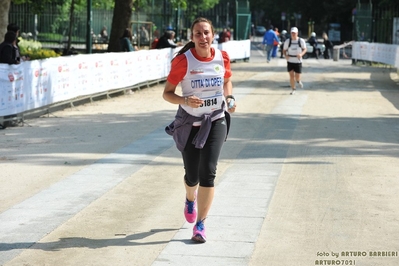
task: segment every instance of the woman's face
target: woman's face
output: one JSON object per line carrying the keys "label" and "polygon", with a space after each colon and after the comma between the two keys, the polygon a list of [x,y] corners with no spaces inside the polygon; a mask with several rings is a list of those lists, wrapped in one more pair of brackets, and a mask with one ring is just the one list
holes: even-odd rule
{"label": "woman's face", "polygon": [[194,25],[192,35],[192,40],[195,44],[195,48],[210,49],[211,46],[213,42],[214,36],[211,25],[209,23],[205,22],[199,22]]}

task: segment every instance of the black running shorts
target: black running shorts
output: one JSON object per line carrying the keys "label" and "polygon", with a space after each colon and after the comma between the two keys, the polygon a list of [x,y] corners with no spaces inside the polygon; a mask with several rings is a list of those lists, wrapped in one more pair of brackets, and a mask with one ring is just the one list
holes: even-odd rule
{"label": "black running shorts", "polygon": [[287,71],[289,72],[293,70],[296,73],[300,73],[298,74],[302,73],[302,63],[295,63],[287,62]]}

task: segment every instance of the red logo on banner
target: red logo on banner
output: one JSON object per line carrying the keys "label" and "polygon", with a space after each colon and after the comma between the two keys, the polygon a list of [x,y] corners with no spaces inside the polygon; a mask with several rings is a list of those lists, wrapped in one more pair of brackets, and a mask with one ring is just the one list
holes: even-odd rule
{"label": "red logo on banner", "polygon": [[35,77],[38,77],[39,75],[39,70],[36,70],[35,73]]}
{"label": "red logo on banner", "polygon": [[11,72],[10,74],[9,72],[8,77],[11,83],[12,82],[15,80],[15,79],[13,74]]}
{"label": "red logo on banner", "polygon": [[59,72],[62,72],[62,66],[59,66],[58,69]]}

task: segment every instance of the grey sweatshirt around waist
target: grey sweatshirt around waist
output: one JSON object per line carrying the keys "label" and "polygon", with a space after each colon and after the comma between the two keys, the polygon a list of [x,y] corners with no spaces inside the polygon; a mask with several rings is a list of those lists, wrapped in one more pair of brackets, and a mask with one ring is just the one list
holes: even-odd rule
{"label": "grey sweatshirt around waist", "polygon": [[202,149],[205,144],[212,126],[212,117],[216,116],[223,112],[224,112],[224,103],[222,108],[213,112],[209,114],[205,114],[200,117],[196,117],[189,114],[179,105],[174,121],[170,125],[165,128],[166,133],[172,136],[176,144],[177,149],[182,152],[186,145],[194,122],[201,121],[201,125],[199,130],[196,136],[194,137],[193,142],[196,148]]}

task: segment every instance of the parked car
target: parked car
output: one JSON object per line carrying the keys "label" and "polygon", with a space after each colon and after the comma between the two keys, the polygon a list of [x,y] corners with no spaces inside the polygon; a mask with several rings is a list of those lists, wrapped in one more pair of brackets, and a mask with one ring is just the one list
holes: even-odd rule
{"label": "parked car", "polygon": [[[302,57],[305,59],[309,58],[311,56],[313,52],[313,46],[308,43],[307,41],[306,43],[307,49],[307,53]],[[316,49],[317,49],[317,52],[319,56],[323,55],[323,54],[325,50],[325,45],[322,43],[318,42]]]}
{"label": "parked car", "polygon": [[266,32],[266,28],[263,26],[256,26],[255,29],[255,35],[258,36],[264,36],[265,32]]}

